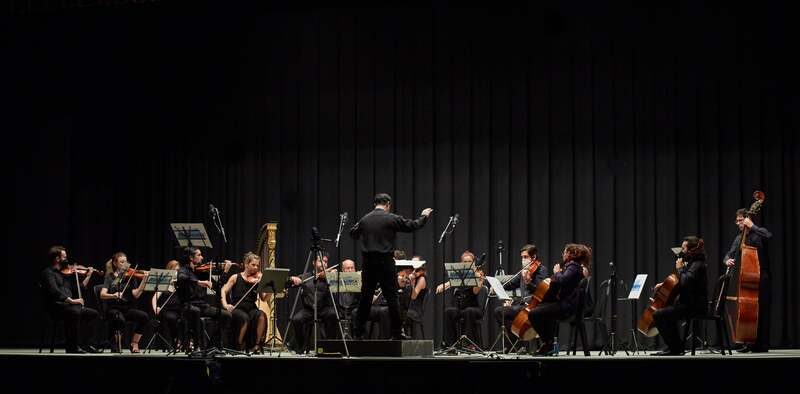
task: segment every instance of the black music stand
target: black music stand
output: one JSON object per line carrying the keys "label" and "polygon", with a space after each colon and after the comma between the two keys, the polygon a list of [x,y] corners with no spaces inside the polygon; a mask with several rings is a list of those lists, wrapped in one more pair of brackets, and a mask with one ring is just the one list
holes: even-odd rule
{"label": "black music stand", "polygon": [[280,341],[282,347],[284,342],[276,336],[277,328],[277,301],[278,295],[284,292],[286,283],[289,276],[289,269],[285,268],[268,268],[262,269],[262,277],[256,290],[258,294],[267,293],[273,294],[272,316],[268,318],[272,319],[273,331],[272,335],[265,341],[265,345],[270,345],[270,355],[273,352],[276,342]]}

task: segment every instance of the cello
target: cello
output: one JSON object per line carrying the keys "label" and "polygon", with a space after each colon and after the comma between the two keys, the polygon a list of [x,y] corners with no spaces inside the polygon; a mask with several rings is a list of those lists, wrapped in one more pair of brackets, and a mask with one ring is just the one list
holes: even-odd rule
{"label": "cello", "polygon": [[[758,325],[758,300],[760,277],[760,265],[757,248],[745,244],[749,231],[746,225],[742,227],[740,247],[740,257],[741,265],[738,286],[736,324],[734,330],[735,343],[755,343]],[[753,194],[754,201],[746,214],[748,218],[758,213],[765,199],[765,193],[756,190]]]}
{"label": "cello", "polygon": [[[511,332],[524,341],[529,341],[534,339],[537,334],[529,321],[528,316],[531,310],[541,303],[549,289],[551,280],[550,278],[546,278],[537,284],[535,291],[527,305],[517,314],[512,323]],[[541,265],[541,261],[537,259],[532,262],[529,267],[529,271],[532,275]]]}

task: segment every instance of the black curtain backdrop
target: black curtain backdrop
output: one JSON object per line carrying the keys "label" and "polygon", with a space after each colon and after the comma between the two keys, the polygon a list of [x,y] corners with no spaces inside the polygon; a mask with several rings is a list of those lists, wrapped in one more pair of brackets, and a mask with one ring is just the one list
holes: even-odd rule
{"label": "black curtain backdrop", "polygon": [[[340,211],[357,218],[369,211],[375,192],[390,192],[397,212],[410,217],[431,206],[436,213],[423,230],[399,238],[398,247],[427,259],[430,285],[442,282],[441,260],[453,261],[466,249],[489,255],[489,273],[498,268],[495,246],[500,239],[506,244],[507,273],[520,269],[519,247],[534,242],[548,267],[558,259],[565,242],[582,242],[594,247],[593,291],[608,275],[608,262],[615,262],[619,278],[630,283],[637,273],[648,273],[647,289],[670,273],[675,263],[669,249],[685,235],[698,234],[706,239],[710,279],[720,275],[722,255],[736,234],[734,210],[750,205],[753,190],[765,190],[767,199],[758,222],[774,232],[768,248],[773,280],[772,345],[797,348],[800,337],[800,276],[791,247],[800,244],[800,184],[796,65],[789,37],[796,36],[783,9],[740,9],[683,2],[673,7],[645,7],[635,2],[612,7],[565,2],[507,8],[447,7],[447,3],[340,9],[305,6],[277,10],[248,5],[190,6],[166,2],[142,6],[93,8],[5,18],[3,75],[6,82],[4,165],[9,181],[3,291],[8,301],[1,345],[28,345],[38,341],[39,299],[34,288],[48,245],[65,244],[73,261],[99,266],[118,249],[144,267],[159,267],[176,255],[168,223],[206,221],[209,202],[220,208],[230,241],[225,246],[217,235],[206,257],[235,259],[255,248],[258,229],[266,221],[279,221],[279,266],[301,271],[305,262],[312,225],[333,239]],[[427,337],[440,339],[441,297],[426,306]],[[458,212],[462,220],[444,250],[435,243],[450,215]],[[355,243],[346,237],[339,251],[327,246],[335,261],[353,257],[360,266]],[[631,307],[620,303],[620,338],[629,339]],[[496,334],[490,309],[484,319],[484,342],[490,343]],[[280,304],[281,328],[290,304]]]}

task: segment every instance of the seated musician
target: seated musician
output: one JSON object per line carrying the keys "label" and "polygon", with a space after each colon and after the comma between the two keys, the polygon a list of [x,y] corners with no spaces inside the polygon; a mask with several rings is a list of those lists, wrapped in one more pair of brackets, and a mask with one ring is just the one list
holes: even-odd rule
{"label": "seated musician", "polygon": [[[354,311],[357,308],[360,301],[360,293],[345,293],[341,292],[337,294],[337,305],[339,306],[340,316],[344,320],[352,321],[355,316]],[[354,260],[347,259],[341,262],[341,272],[356,272]]]}
{"label": "seated musician", "polygon": [[88,335],[93,332],[91,323],[97,319],[98,313],[95,309],[84,307],[84,299],[75,295],[70,286],[70,282],[75,280],[72,275],[66,275],[61,271],[68,266],[67,252],[63,246],[52,246],[48,252],[48,257],[50,265],[41,272],[41,286],[46,298],[46,312],[55,319],[63,320],[65,336],[65,349],[67,353],[98,353],[99,351],[87,343]]}
{"label": "seated musician", "polygon": [[262,275],[260,268],[260,256],[248,251],[243,258],[243,271],[230,277],[221,292],[221,302],[224,309],[232,313],[232,329],[236,336],[237,350],[244,350],[247,331],[255,332],[255,342],[251,351],[261,353],[267,325],[267,317],[265,312],[259,309],[256,303],[257,298],[264,302],[267,298],[267,293],[257,294],[255,287],[260,280]]}
{"label": "seated musician", "polygon": [[139,342],[145,330],[149,324],[149,317],[147,313],[139,308],[136,302],[144,291],[145,277],[138,278],[129,266],[126,254],[122,252],[116,252],[106,264],[106,272],[105,281],[100,292],[100,299],[106,302],[106,319],[109,323],[112,351],[119,352],[126,321],[133,321],[133,335],[129,348],[131,353],[140,353]]}
{"label": "seated musician", "polygon": [[[414,331],[416,326],[422,323],[422,319],[424,315],[424,301],[428,293],[427,282],[425,272],[425,267],[422,266],[416,269],[412,268],[404,269],[398,276],[398,288],[403,290],[400,299],[401,317],[404,322],[404,332],[412,338],[417,339],[422,339],[422,333]],[[414,256],[411,261],[421,261],[421,256]]]}
{"label": "seated musician", "polygon": [[[484,274],[482,268],[473,266],[478,280],[478,286],[472,287],[459,287],[454,289],[451,301],[451,305],[445,309],[445,321],[446,345],[453,345],[457,340],[457,326],[460,319],[464,319],[463,334],[476,343],[480,342],[480,320],[483,316],[483,308],[486,292],[483,284],[484,278]],[[471,252],[467,250],[461,254],[461,262],[466,263],[475,263],[475,255]],[[437,294],[450,288],[450,283],[448,281],[443,285],[437,286],[436,291]]]}
{"label": "seated musician", "polygon": [[554,347],[554,331],[558,321],[566,319],[575,314],[580,292],[579,285],[592,262],[592,251],[588,246],[579,244],[567,244],[562,254],[562,264],[555,264],[553,268],[553,275],[551,279],[550,288],[543,301],[529,313],[529,321],[540,337],[542,344],[536,352],[537,355],[552,355]]}
{"label": "seated musician", "polygon": [[[495,319],[499,327],[502,327],[503,323],[500,319],[505,319],[506,334],[511,343],[506,342],[507,351],[511,350],[512,344],[516,339],[511,330],[513,320],[529,301],[538,284],[548,276],[548,270],[539,260],[537,247],[531,243],[522,247],[520,251],[521,263],[522,268],[520,272],[506,283],[504,284],[503,288],[508,291],[513,291],[519,289],[519,297],[505,305],[498,306],[494,310]],[[534,272],[529,271],[535,260],[539,265]]]}
{"label": "seated musician", "polygon": [[[176,284],[176,291],[181,303],[183,318],[191,331],[194,344],[198,347],[202,345],[201,339],[202,327],[201,317],[217,318],[219,315],[218,329],[222,330],[231,320],[231,312],[209,305],[206,298],[207,290],[213,287],[211,280],[201,280],[194,270],[204,260],[201,251],[194,246],[184,247]],[[222,334],[220,338],[226,338]]]}
{"label": "seated musician", "polygon": [[[159,321],[162,324],[167,328],[167,332],[171,339],[176,339],[178,334],[178,322],[180,314],[181,306],[179,299],[174,292],[163,291],[154,292],[151,300],[151,304],[154,315]],[[171,260],[166,264],[165,269],[178,271],[179,264],[177,260]]]}
{"label": "seated musician", "polygon": [[317,318],[321,320],[324,328],[319,334],[320,339],[336,337],[338,330],[335,311],[328,283],[325,278],[325,273],[327,269],[328,256],[324,254],[321,262],[318,258],[315,262],[315,273],[309,273],[299,276],[291,276],[288,281],[291,287],[299,287],[301,292],[300,304],[291,319],[291,323],[294,329],[295,337],[295,351],[300,354],[306,352],[307,345],[313,338],[312,326],[314,317],[315,294],[317,307]]}
{"label": "seated musician", "polygon": [[[678,295],[673,305],[667,306],[658,310],[653,313],[653,319],[660,334],[668,348],[654,354],[660,356],[679,355],[684,354],[684,345],[679,332],[679,321],[686,319],[694,315],[707,313],[708,305],[707,287],[708,283],[705,258],[704,241],[696,236],[687,236],[683,240],[679,257],[674,264],[678,274]],[[657,290],[662,283],[656,285]]]}

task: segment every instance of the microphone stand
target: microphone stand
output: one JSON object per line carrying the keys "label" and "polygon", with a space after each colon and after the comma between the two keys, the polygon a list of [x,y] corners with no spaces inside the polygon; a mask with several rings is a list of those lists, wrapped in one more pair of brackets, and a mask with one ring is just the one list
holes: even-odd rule
{"label": "microphone stand", "polygon": [[441,350],[446,349],[446,317],[445,313],[446,307],[446,291],[447,275],[446,264],[447,260],[446,243],[446,235],[452,233],[455,229],[458,220],[457,215],[450,216],[447,224],[440,236],[438,243],[442,245],[442,266],[443,270],[442,291],[442,337]]}

